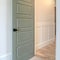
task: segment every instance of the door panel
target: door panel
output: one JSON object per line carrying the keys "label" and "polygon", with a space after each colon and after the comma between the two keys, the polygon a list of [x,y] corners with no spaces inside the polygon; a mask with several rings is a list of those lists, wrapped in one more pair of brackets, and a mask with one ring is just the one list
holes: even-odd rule
{"label": "door panel", "polygon": [[29,60],[30,58],[34,56],[34,12],[33,14],[34,3],[33,5],[34,1],[32,0],[13,0],[13,28],[15,28],[19,31],[13,32],[13,60]]}
{"label": "door panel", "polygon": [[33,28],[32,24],[33,26],[33,22],[32,19],[20,19],[22,18],[18,19],[18,22],[16,22],[20,25],[17,26],[20,27],[24,28],[25,26],[25,28],[28,27],[32,27]]}
{"label": "door panel", "polygon": [[[30,35],[29,32],[24,32],[18,33],[18,35],[17,39],[18,37],[17,41],[17,45],[20,46],[28,43],[29,45],[29,41],[30,42],[34,43],[32,41],[33,36],[33,32],[30,31]],[[28,36],[28,37],[27,38],[27,36]],[[20,40],[19,41],[19,39],[20,39]]]}
{"label": "door panel", "polygon": [[33,3],[33,0],[19,0],[17,1],[21,1],[29,3]]}
{"label": "door panel", "polygon": [[28,14],[33,14],[31,12],[33,11],[32,8],[33,7],[32,4],[27,4],[25,1],[24,4],[22,0],[22,2],[18,1],[16,5],[17,5],[17,13],[21,13]]}
{"label": "door panel", "polygon": [[[17,55],[18,57],[21,57],[29,53],[32,53],[33,54],[33,51],[30,50],[33,49],[33,46],[31,47],[31,45],[33,45],[31,41],[29,44],[23,44],[23,46],[22,45],[17,48],[18,54]],[[28,53],[26,53],[27,51]],[[23,54],[22,54],[23,51]],[[29,46],[30,46],[30,47]],[[27,48],[28,47],[28,48]],[[28,51],[29,51],[29,52]]]}
{"label": "door panel", "polygon": [[17,20],[19,18],[29,19],[33,18],[32,15],[21,14],[17,13],[16,16]]}

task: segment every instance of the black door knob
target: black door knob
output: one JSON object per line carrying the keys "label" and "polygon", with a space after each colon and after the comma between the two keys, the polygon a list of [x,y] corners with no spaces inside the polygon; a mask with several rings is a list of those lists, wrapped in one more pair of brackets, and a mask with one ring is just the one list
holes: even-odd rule
{"label": "black door knob", "polygon": [[13,30],[14,32],[18,31],[18,30],[14,28]]}

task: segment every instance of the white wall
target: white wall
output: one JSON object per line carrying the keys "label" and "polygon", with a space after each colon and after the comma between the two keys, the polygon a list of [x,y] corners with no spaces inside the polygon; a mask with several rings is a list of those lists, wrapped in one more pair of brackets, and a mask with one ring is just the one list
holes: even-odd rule
{"label": "white wall", "polygon": [[57,28],[56,29],[56,35],[57,33],[56,38],[56,60],[60,60],[60,0],[56,0],[56,22],[57,20],[56,25]]}
{"label": "white wall", "polygon": [[36,49],[37,47],[37,49],[42,47],[49,43],[50,43],[50,41],[54,40],[55,36],[55,21],[54,23],[55,19],[55,15],[54,4],[53,0],[35,0],[35,21],[36,27],[35,25],[36,29],[36,42],[35,42],[37,46]]}
{"label": "white wall", "polygon": [[12,40],[11,42],[12,38],[12,23],[11,20],[12,22],[11,15],[12,17],[11,12],[11,0],[0,0],[0,60],[11,60],[12,56]]}

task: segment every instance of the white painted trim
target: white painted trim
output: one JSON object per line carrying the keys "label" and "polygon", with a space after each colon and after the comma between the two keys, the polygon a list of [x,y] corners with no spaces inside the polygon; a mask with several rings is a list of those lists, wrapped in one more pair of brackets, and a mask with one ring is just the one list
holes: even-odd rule
{"label": "white painted trim", "polygon": [[0,55],[0,59],[4,58],[8,56],[12,55],[12,53],[8,53],[6,54],[5,54],[1,56]]}
{"label": "white painted trim", "polygon": [[51,42],[55,40],[55,37],[47,41],[45,41],[42,43],[37,45],[38,49],[40,49],[46,46],[51,43],[53,43]]}

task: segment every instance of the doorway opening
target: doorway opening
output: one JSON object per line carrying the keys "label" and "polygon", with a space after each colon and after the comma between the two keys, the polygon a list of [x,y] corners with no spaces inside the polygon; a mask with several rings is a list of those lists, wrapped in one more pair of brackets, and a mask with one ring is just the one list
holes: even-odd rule
{"label": "doorway opening", "polygon": [[56,44],[56,1],[54,0],[35,0],[35,55],[40,57],[41,58],[45,60],[55,60]]}

